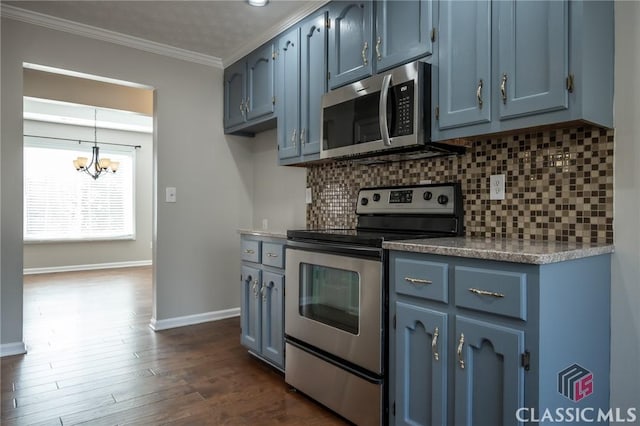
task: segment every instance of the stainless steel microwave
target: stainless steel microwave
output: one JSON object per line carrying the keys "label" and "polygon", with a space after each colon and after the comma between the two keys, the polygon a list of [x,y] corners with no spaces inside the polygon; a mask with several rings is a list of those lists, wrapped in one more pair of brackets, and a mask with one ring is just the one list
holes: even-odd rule
{"label": "stainless steel microwave", "polygon": [[432,143],[430,139],[431,133],[431,65],[420,61],[416,61],[334,90],[327,93],[322,97],[321,122],[321,158],[362,157],[402,151],[419,151],[427,154],[422,157],[460,151],[460,147]]}

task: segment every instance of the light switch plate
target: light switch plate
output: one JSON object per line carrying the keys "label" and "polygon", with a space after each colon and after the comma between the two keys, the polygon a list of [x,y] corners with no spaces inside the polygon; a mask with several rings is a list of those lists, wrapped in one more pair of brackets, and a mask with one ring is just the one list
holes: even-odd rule
{"label": "light switch plate", "polygon": [[312,192],[310,187],[307,187],[306,189],[305,200],[306,204],[311,204],[312,202]]}
{"label": "light switch plate", "polygon": [[505,177],[504,173],[499,175],[490,175],[490,200],[505,200]]}
{"label": "light switch plate", "polygon": [[175,203],[177,200],[177,191],[175,187],[166,187],[166,200],[164,200],[168,203]]}

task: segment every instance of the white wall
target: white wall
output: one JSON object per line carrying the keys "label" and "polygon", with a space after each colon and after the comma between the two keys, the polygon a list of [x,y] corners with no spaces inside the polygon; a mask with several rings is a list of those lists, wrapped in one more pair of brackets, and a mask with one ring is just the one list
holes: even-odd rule
{"label": "white wall", "polygon": [[[22,87],[23,63],[34,63],[147,85],[155,89],[155,109],[154,172],[157,185],[154,189],[154,245],[155,319],[162,320],[238,307],[240,298],[237,279],[240,266],[237,228],[252,226],[252,196],[251,145],[243,140],[228,140],[222,132],[222,70],[3,18],[1,26],[1,161],[1,230],[2,234],[0,343],[7,345],[22,341],[22,274],[23,264],[22,241]],[[177,186],[177,204],[163,203],[166,186]]]}
{"label": "white wall", "polygon": [[630,1],[616,1],[615,6],[616,39],[614,116],[615,120],[614,236],[615,250],[612,267],[612,309],[611,406],[624,408],[636,407],[640,414],[640,219],[640,57],[640,2]]}
{"label": "white wall", "polygon": [[[142,146],[136,150],[135,179],[135,220],[136,240],[53,243],[27,243],[24,247],[24,268],[51,268],[119,262],[140,261],[151,261],[152,255],[150,244],[152,240],[152,173],[153,147],[151,134],[107,129],[99,129],[99,141]],[[75,139],[93,140],[94,128],[63,124],[24,120],[24,134]],[[79,179],[91,179],[87,176],[78,176]]]}
{"label": "white wall", "polygon": [[263,220],[267,219],[268,229],[274,231],[284,231],[288,229],[305,228],[306,224],[306,208],[305,199],[306,177],[306,168],[286,166],[278,166],[276,133],[275,129],[258,134],[251,143],[253,148],[253,172],[254,176],[253,191],[253,227],[258,230],[263,229]]}

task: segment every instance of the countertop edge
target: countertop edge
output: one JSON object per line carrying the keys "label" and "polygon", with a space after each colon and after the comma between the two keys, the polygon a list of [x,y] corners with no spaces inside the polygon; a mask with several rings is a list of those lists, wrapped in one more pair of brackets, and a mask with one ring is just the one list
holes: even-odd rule
{"label": "countertop edge", "polygon": [[383,243],[383,248],[392,250],[428,254],[444,255],[448,256],[500,261],[516,263],[534,264],[538,265],[555,263],[564,261],[573,260],[605,254],[609,254],[614,252],[614,245],[611,244],[607,245],[569,249],[563,249],[558,251],[546,253],[533,253],[524,251],[520,252],[510,252],[501,250],[493,249],[489,247],[485,248],[452,247],[438,244],[436,240],[432,242],[400,241],[387,242]]}
{"label": "countertop edge", "polygon": [[248,235],[261,237],[265,237],[285,239],[287,238],[286,231],[274,231],[264,230],[242,229],[237,229],[237,233],[241,235]]}

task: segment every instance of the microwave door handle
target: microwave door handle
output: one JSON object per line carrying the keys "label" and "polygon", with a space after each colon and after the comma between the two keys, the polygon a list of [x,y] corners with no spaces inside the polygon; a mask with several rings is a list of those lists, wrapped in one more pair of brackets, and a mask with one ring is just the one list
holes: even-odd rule
{"label": "microwave door handle", "polygon": [[379,119],[380,131],[382,139],[385,146],[391,146],[391,141],[389,135],[388,125],[387,118],[387,105],[388,93],[391,81],[392,74],[386,74],[383,79],[380,97],[379,112]]}

